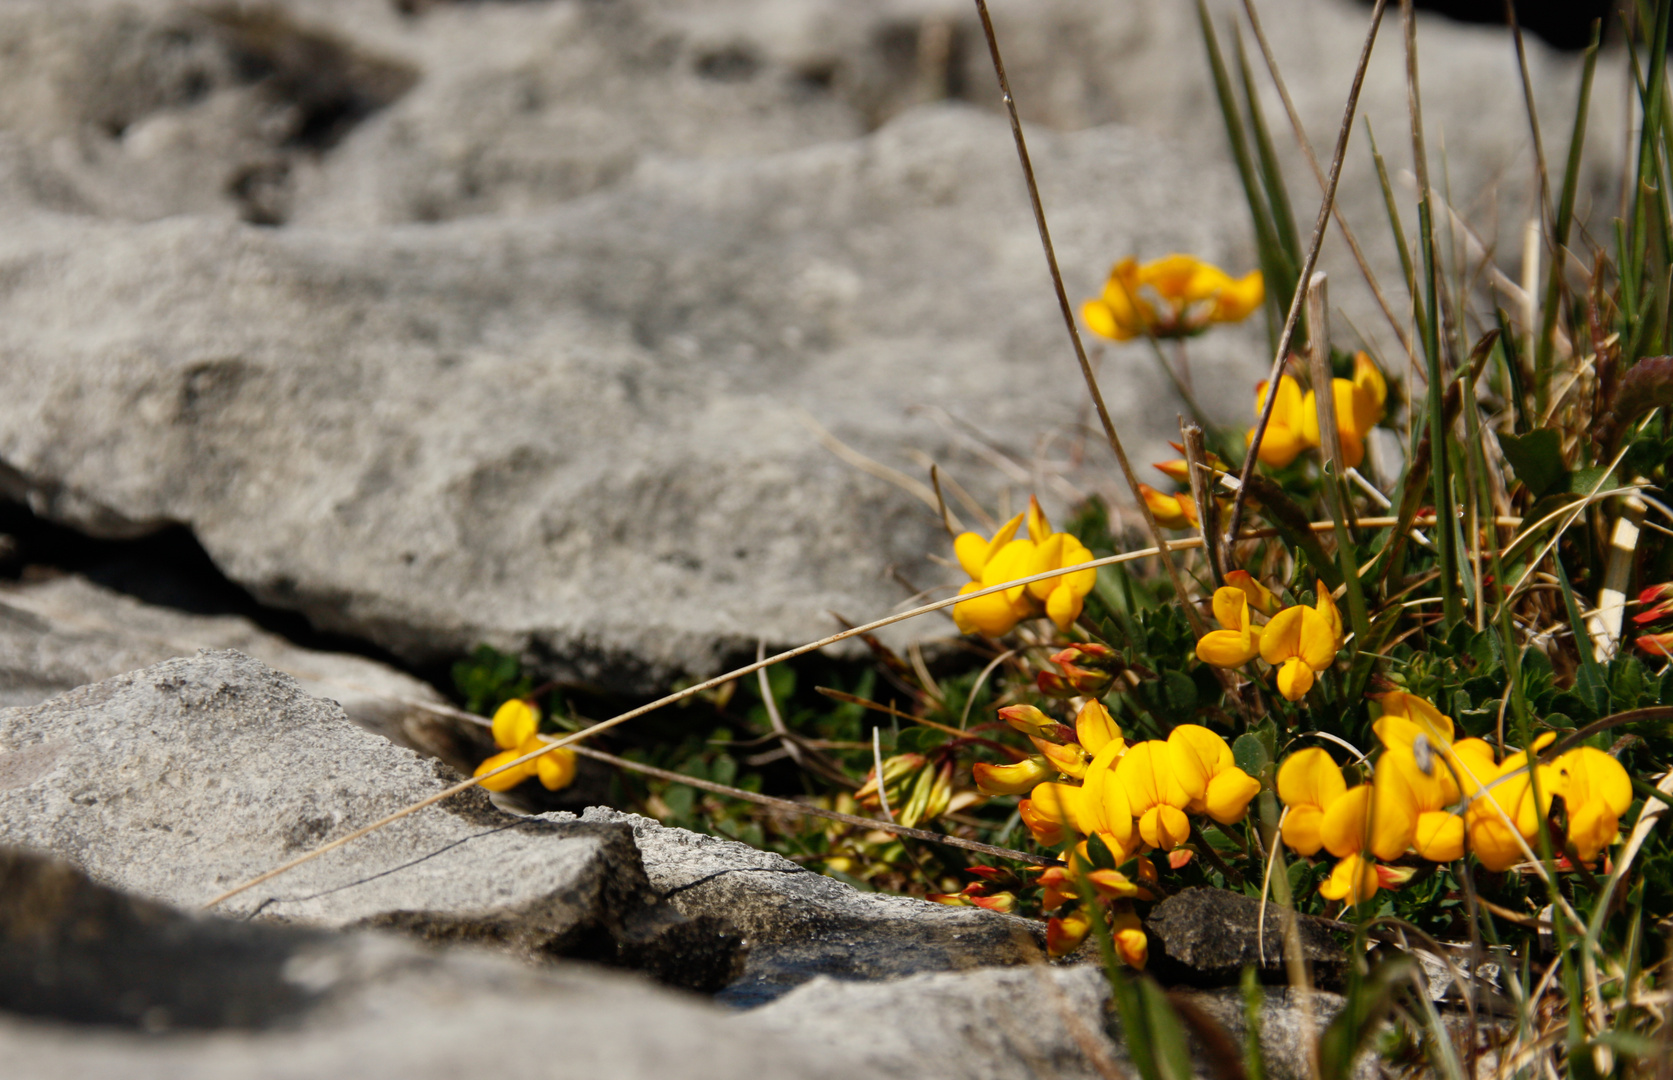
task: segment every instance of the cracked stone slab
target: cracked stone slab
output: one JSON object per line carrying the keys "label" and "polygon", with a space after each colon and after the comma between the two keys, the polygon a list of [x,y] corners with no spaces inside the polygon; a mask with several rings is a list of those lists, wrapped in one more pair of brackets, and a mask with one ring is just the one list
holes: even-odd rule
{"label": "cracked stone slab", "polygon": [[543,1080],[555,1076],[598,1076],[630,1080],[837,1077],[840,1069],[787,1038],[761,1031],[740,1039],[716,1007],[620,972],[564,961],[536,969],[471,948],[431,949],[381,933],[327,931],[194,915],[98,886],[68,864],[11,848],[0,848],[0,1054],[7,1080],[311,1080],[339,1075],[375,1080],[449,1080],[490,1070],[504,1080]]}
{"label": "cracked stone slab", "polygon": [[[790,1038],[818,1054],[846,1062],[857,1075],[906,1076],[933,1061],[936,1074],[982,1080],[1026,1080],[1048,1076],[1071,1080],[1133,1074],[1126,1039],[1102,971],[1093,964],[1039,964],[961,972],[924,973],[884,982],[855,982],[819,977],[736,1019],[734,1026]],[[1305,1080],[1313,1074],[1308,1059],[1320,1033],[1343,1007],[1343,999],[1334,993],[1314,992],[1306,1006],[1288,987],[1265,987],[1260,1006],[1262,1059],[1272,1080]],[[1196,1076],[1227,1076],[1208,1051],[1208,1033],[1240,1056],[1248,1028],[1244,1001],[1239,990],[1175,988],[1167,995],[1184,1023]],[[1374,1056],[1366,1052],[1356,1063],[1355,1080],[1379,1075]]]}
{"label": "cracked stone slab", "polygon": [[[1180,891],[1158,902],[1144,922],[1150,939],[1152,969],[1170,981],[1202,985],[1237,984],[1245,967],[1253,966],[1270,980],[1285,981],[1287,977],[1284,959],[1284,909],[1268,902],[1262,931],[1260,901],[1223,889],[1192,887]],[[1337,940],[1338,935],[1319,920],[1302,914],[1296,922],[1304,956],[1325,984],[1339,979],[1346,969],[1347,955]]]}
{"label": "cracked stone slab", "polygon": [[[864,892],[747,845],[665,826],[640,816],[598,807],[587,809],[579,821],[630,825],[651,884],[676,908],[691,917],[723,918],[745,936],[750,951],[742,976],[719,996],[737,1005],[757,1005],[819,975],[845,980],[891,979],[918,973],[1026,963],[1043,955],[1044,924],[982,909],[939,905],[907,897]],[[567,814],[550,814],[548,820],[570,820]]]}
{"label": "cracked stone slab", "polygon": [[[326,841],[445,789],[455,778],[451,770],[352,724],[336,702],[308,696],[294,680],[238,652],[202,652],[82,687],[37,706],[0,711],[0,830],[9,842],[67,858],[99,882],[158,901],[191,908]],[[578,956],[641,967],[677,984],[712,990],[731,980],[739,961],[737,936],[717,918],[688,918],[661,900],[646,878],[629,828],[621,824],[545,821],[504,815],[474,791],[424,810],[224,903],[225,912],[325,927],[390,927],[430,939],[486,942],[523,957]]]}
{"label": "cracked stone slab", "polygon": [[237,615],[204,615],[146,603],[72,574],[0,584],[0,707],[34,705],[65,691],[205,648],[238,650],[294,677],[305,692],[339,701],[350,720],[410,746],[430,714],[405,702],[446,704],[429,683],[365,657],[303,648]]}

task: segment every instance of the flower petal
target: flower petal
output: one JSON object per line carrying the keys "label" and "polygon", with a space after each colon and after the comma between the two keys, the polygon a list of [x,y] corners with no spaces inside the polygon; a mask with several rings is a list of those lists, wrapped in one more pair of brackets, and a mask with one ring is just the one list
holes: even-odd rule
{"label": "flower petal", "polygon": [[[531,763],[515,767],[497,775],[481,781],[479,785],[488,791],[499,792],[508,791],[532,775],[534,771]],[[479,765],[473,775],[480,777],[522,756],[514,748],[492,756]]]}
{"label": "flower petal", "polygon": [[1412,846],[1420,857],[1433,862],[1452,862],[1462,857],[1464,849],[1464,820],[1460,814],[1442,810],[1424,812],[1418,815]]}
{"label": "flower petal", "polygon": [[973,580],[979,581],[987,556],[989,543],[987,539],[974,532],[964,532],[954,539],[954,553],[961,566]]}
{"label": "flower petal", "polygon": [[972,766],[973,778],[978,790],[984,795],[993,796],[1018,795],[1031,791],[1037,785],[1054,779],[1059,772],[1046,761],[1032,757],[1010,765],[996,765],[985,763],[978,763]]}
{"label": "flower petal", "polygon": [[1320,829],[1324,812],[1314,805],[1291,806],[1284,818],[1281,833],[1284,843],[1298,854],[1309,857],[1317,853],[1323,845]]}
{"label": "flower petal", "polygon": [[1249,803],[1261,790],[1261,783],[1235,766],[1219,773],[1210,780],[1204,800],[1208,815],[1221,825],[1230,825],[1244,818]]}
{"label": "flower petal", "polygon": [[1077,739],[1087,751],[1095,756],[1111,743],[1122,739],[1123,732],[1107,708],[1100,702],[1094,699],[1089,701],[1080,709],[1075,721]]}
{"label": "flower petal", "polygon": [[1250,626],[1241,631],[1225,630],[1213,630],[1199,640],[1196,650],[1197,657],[1204,662],[1221,668],[1236,668],[1251,661],[1259,654],[1261,635],[1257,628]]}
{"label": "flower petal", "polygon": [[1282,610],[1269,621],[1261,634],[1260,655],[1269,664],[1277,666],[1300,654],[1302,621],[1307,608],[1294,606]]}
{"label": "flower petal", "polygon": [[1278,771],[1276,785],[1280,799],[1293,810],[1306,806],[1316,807],[1321,811],[1343,795],[1347,789],[1341,770],[1326,751],[1317,747],[1310,747],[1296,752],[1286,759]]}
{"label": "flower petal", "polygon": [[1189,820],[1182,810],[1168,805],[1159,805],[1148,809],[1138,821],[1138,832],[1146,845],[1163,850],[1172,850],[1188,841],[1190,834]]}
{"label": "flower petal", "polygon": [[1249,597],[1244,590],[1231,586],[1223,586],[1215,590],[1212,599],[1212,609],[1216,620],[1223,629],[1230,631],[1240,631],[1250,619],[1249,612],[1250,602]]}
{"label": "flower petal", "polygon": [[1318,886],[1320,895],[1333,900],[1344,900],[1351,906],[1371,898],[1378,891],[1379,883],[1374,867],[1356,853],[1341,859],[1328,879]]}
{"label": "flower petal", "polygon": [[515,750],[539,729],[540,711],[524,699],[513,698],[500,705],[492,720],[492,732],[495,744],[503,750]]}
{"label": "flower petal", "polygon": [[1277,683],[1280,693],[1288,700],[1293,702],[1301,700],[1311,688],[1315,680],[1314,670],[1301,658],[1295,657],[1283,662],[1277,673]]}

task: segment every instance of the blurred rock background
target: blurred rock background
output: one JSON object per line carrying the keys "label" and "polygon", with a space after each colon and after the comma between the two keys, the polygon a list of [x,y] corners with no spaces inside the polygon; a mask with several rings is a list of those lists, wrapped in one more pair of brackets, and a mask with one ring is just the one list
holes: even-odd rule
{"label": "blurred rock background", "polygon": [[[1038,491],[1057,516],[1087,493],[1127,501],[1087,416],[973,11],[959,0],[284,0],[259,4],[126,0],[6,0],[0,12],[0,487],[43,518],[95,537],[130,538],[184,526],[226,575],[260,600],[418,664],[459,655],[483,641],[520,653],[544,673],[639,690],[754,649],[816,637],[959,576],[928,558],[949,545],[924,500],[833,455],[832,438],[925,486],[931,460],[997,513]],[[1072,297],[1092,296],[1116,258],[1188,251],[1239,273],[1255,265],[1247,211],[1227,152],[1193,6],[1178,0],[995,0],[998,25]],[[1530,130],[1509,34],[1422,13],[1418,30],[1432,173],[1458,215],[1448,241],[1466,265],[1487,261],[1519,281],[1523,226],[1535,212]],[[1327,159],[1369,11],[1351,0],[1267,0],[1258,7],[1307,134]],[[1143,344],[1095,349],[1110,405],[1137,464],[1159,459],[1183,409]],[[1191,378],[1204,407],[1225,425],[1244,425],[1269,346],[1258,320],[1191,343]],[[1401,320],[1407,305],[1362,122],[1350,146],[1340,202]],[[1410,141],[1398,19],[1388,20],[1361,106],[1409,206]],[[1583,183],[1582,220],[1605,226],[1618,197],[1624,65],[1606,52],[1594,98],[1594,170]],[[1326,246],[1339,346],[1369,343],[1397,375],[1408,361],[1337,237]],[[1577,56],[1529,39],[1529,66],[1549,157],[1566,152],[1579,72]],[[1319,194],[1271,91],[1264,99],[1304,234]],[[895,641],[950,635],[939,616],[901,627]],[[1211,2],[1227,49],[1240,4]]]}

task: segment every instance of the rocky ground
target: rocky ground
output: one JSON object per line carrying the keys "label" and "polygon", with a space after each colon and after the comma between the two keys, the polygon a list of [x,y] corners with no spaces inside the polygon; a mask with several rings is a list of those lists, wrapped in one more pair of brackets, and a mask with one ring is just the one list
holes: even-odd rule
{"label": "rocky ground", "polygon": [[[418,670],[487,642],[519,654],[534,671],[634,693],[717,668],[759,642],[795,644],[947,580],[940,521],[920,496],[929,461],[990,502],[1039,491],[1053,511],[1111,486],[1111,467],[1093,439],[970,6],[953,0],[319,0],[210,4],[163,0],[6,0],[0,27],[0,491],[56,526],[115,541],[186,529],[225,577],[255,598]],[[366,656],[306,647],[243,617],[159,606],[72,574],[32,572],[0,588],[0,1057],[17,1077],[619,1076],[1097,1076],[1125,1067],[1097,969],[1042,964],[1039,926],[1005,915],[860,892],[770,855],[577,800],[572,811],[520,816],[480,793],[454,798],[202,912],[224,890],[392,810],[438,793],[481,756],[481,733],[448,721],[434,686]],[[1177,0],[1033,0],[995,10],[1071,296],[1092,296],[1115,258],[1189,251],[1241,272],[1255,258],[1190,8]],[[1528,128],[1507,38],[1423,18],[1425,119],[1440,146],[1461,247],[1515,251],[1532,203]],[[1227,985],[1253,956],[1254,911],[1182,896],[1152,921],[1157,962],[1191,1010],[1241,1038],[1244,1003]],[[1302,120],[1322,153],[1333,137],[1366,11],[1345,0],[1267,3],[1263,14]],[[1096,349],[1115,419],[1139,462],[1153,459],[1182,409],[1142,346]],[[1194,388],[1211,414],[1241,420],[1268,346],[1252,323],[1192,343]],[[1387,33],[1364,102],[1399,185],[1409,157],[1397,32]],[[1385,283],[1399,280],[1380,195],[1357,135],[1341,202]],[[1549,155],[1565,147],[1576,60],[1532,44],[1529,58]],[[1269,1077],[1306,1076],[1307,1010],[1273,988],[1262,1016]],[[1607,152],[1584,184],[1583,217],[1607,217],[1618,178]],[[1381,312],[1343,287],[1334,292],[1354,330],[1389,350]],[[912,478],[895,484],[832,453],[836,441]],[[1344,959],[1322,929],[1308,943],[1322,982]],[[949,624],[923,619],[892,640],[944,640]],[[1335,240],[1323,262],[1346,285],[1358,272]],[[1286,178],[1300,207],[1318,190],[1300,165]],[[1605,56],[1599,85],[1620,83],[1620,58]],[[1310,1015],[1327,1018],[1340,1000],[1321,989]]]}

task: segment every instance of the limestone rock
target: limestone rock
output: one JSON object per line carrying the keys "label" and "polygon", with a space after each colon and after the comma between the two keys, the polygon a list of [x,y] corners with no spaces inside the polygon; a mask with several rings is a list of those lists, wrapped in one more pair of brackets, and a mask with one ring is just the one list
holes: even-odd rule
{"label": "limestone rock", "polygon": [[305,692],[339,701],[352,721],[408,744],[429,715],[421,705],[446,703],[429,683],[366,658],[299,647],[239,616],[197,614],[139,601],[73,574],[0,585],[0,707],[31,705],[80,686],[206,648],[238,650],[296,678]]}
{"label": "limestone rock", "polygon": [[495,1077],[526,1080],[562,1075],[611,1076],[623,1080],[836,1077],[840,1067],[765,1031],[736,1039],[718,1009],[625,975],[570,961],[535,969],[467,948],[425,949],[385,935],[329,932],[189,915],[105,889],[62,863],[6,849],[0,856],[0,1051],[11,1080],[50,1080],[69,1075],[96,1080],[305,1080],[346,1075],[377,1080],[440,1080],[479,1073],[490,1064]]}
{"label": "limestone rock", "polygon": [[[326,841],[446,788],[452,771],[351,724],[336,703],[308,696],[293,680],[235,652],[204,652],[83,687],[38,706],[0,711],[0,827],[10,843],[60,855],[103,884],[157,900],[191,908]],[[532,959],[565,954],[642,967],[680,985],[715,989],[731,980],[739,961],[737,937],[719,919],[685,918],[661,900],[646,879],[629,828],[620,824],[539,821],[501,814],[477,791],[428,808],[227,902],[220,910],[327,927],[376,926],[400,929],[431,940],[477,940]]]}
{"label": "limestone rock", "polygon": [[[1278,905],[1267,903],[1263,935],[1260,926],[1261,902],[1224,889],[1192,887],[1173,894],[1156,905],[1146,919],[1153,969],[1170,981],[1210,985],[1237,982],[1245,966],[1254,966],[1266,976],[1284,980],[1284,911]],[[1329,981],[1343,972],[1347,957],[1330,930],[1315,919],[1300,915],[1297,926],[1304,958],[1313,965],[1316,977]]]}
{"label": "limestone rock", "polygon": [[[822,974],[840,980],[890,979],[913,974],[1026,963],[1043,955],[1043,924],[976,908],[944,906],[910,898],[864,892],[747,845],[663,826],[645,817],[594,807],[581,816],[581,821],[630,825],[652,885],[678,910],[694,918],[723,918],[745,936],[750,954],[742,977],[720,996],[739,1005],[757,1004]],[[568,815],[547,815],[561,821]]]}
{"label": "limestone rock", "polygon": [[841,981],[823,976],[733,1021],[733,1027],[789,1038],[818,1056],[844,1061],[857,1075],[906,1076],[931,1061],[937,1074],[981,1080],[1007,1080],[1046,1076],[1074,1080],[1112,1075],[1097,1066],[1123,1061],[1125,1055],[1107,1038],[1105,1014],[1109,993],[1102,972],[1095,966],[1056,967],[1042,964],[954,973],[927,973],[880,983]]}
{"label": "limestone rock", "polygon": [[[1054,511],[1092,490],[1126,501],[1095,441],[1082,456],[1084,395],[1044,270],[1033,221],[967,5],[948,0],[716,0],[404,5],[383,0],[280,0],[254,16],[173,0],[20,0],[0,11],[0,354],[0,488],[56,520],[106,537],[186,524],[227,574],[261,598],[419,661],[454,656],[485,642],[520,653],[545,673],[633,690],[715,670],[762,639],[789,644],[889,610],[903,595],[889,567],[918,588],[948,583],[938,519],[922,500],[834,458],[805,421],[914,478],[933,460],[991,504],[1039,489]],[[1225,152],[1190,4],[1046,0],[998,12],[1037,167],[1071,299],[1094,295],[1115,258],[1189,251],[1239,271],[1254,264],[1244,206]],[[1426,116],[1465,216],[1480,203],[1487,249],[1517,252],[1527,211],[1526,127],[1508,39],[1424,18]],[[1367,13],[1348,0],[1263,6],[1302,118],[1325,153]],[[1100,350],[1106,394],[1134,461],[1155,460],[1182,409],[1142,343]],[[1210,415],[1241,425],[1269,346],[1255,325],[1219,330],[1190,344],[1194,387]],[[1401,279],[1363,144],[1355,141],[1342,199],[1385,283]],[[1397,27],[1388,27],[1364,106],[1398,174],[1405,160]],[[1532,46],[1533,82],[1549,129],[1572,100],[1576,62]],[[1373,340],[1384,331],[1341,251],[1329,250],[1336,299]],[[900,627],[894,642],[947,635],[944,618]],[[1298,167],[1289,182],[1304,224],[1314,185]],[[1611,141],[1596,135],[1603,162],[1587,191],[1609,188]]]}

